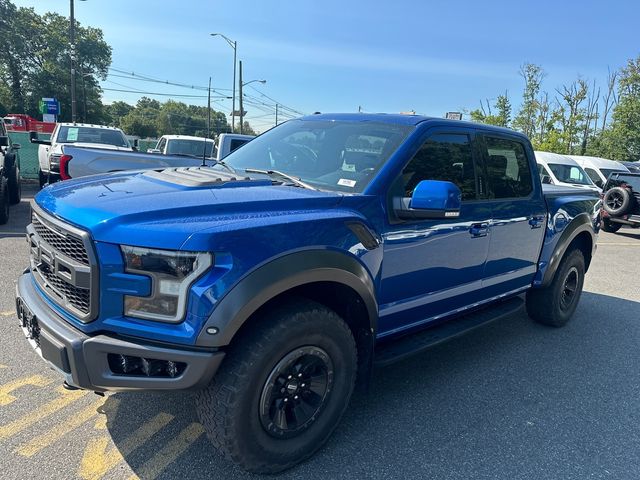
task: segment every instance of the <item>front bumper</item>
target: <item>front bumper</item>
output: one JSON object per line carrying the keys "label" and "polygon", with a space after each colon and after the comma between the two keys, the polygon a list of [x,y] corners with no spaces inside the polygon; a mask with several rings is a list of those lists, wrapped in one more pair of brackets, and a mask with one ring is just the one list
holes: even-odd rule
{"label": "front bumper", "polygon": [[[31,277],[31,273],[27,272],[20,276],[16,289],[16,307],[21,326],[32,347],[52,368],[60,373],[68,384],[81,388],[96,391],[167,390],[195,389],[205,387],[216,372],[225,354],[221,351],[196,351],[177,349],[171,346],[149,344],[102,335],[89,336],[72,327],[46,303],[37,290]],[[114,373],[109,366],[108,354],[146,358],[163,361],[180,362],[186,364],[186,368],[178,375],[172,378]]]}

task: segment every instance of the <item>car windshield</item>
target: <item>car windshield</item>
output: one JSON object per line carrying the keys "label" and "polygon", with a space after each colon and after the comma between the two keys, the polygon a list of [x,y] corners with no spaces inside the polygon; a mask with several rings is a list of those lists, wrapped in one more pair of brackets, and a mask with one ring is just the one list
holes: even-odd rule
{"label": "car windshield", "polygon": [[131,147],[123,133],[117,130],[102,128],[98,128],[78,126],[61,126],[57,136],[57,143],[88,143],[110,145],[121,147]]}
{"label": "car windshield", "polygon": [[203,151],[205,147],[205,140],[175,139],[171,139],[168,141],[167,152],[168,155],[185,155],[197,157],[202,157],[204,152],[206,157],[212,157],[213,149],[214,145],[213,141],[206,142],[206,153]]}
{"label": "car windshield", "polygon": [[576,165],[557,164],[549,163],[548,165],[554,175],[560,182],[582,185],[592,185],[592,182],[586,173],[580,166]]}
{"label": "car windshield", "polygon": [[390,156],[414,128],[413,126],[371,122],[312,120],[291,120],[269,131],[248,143],[225,158],[224,162],[236,170],[254,169],[278,171],[300,179],[305,183],[321,189],[334,190],[356,193],[362,192]]}
{"label": "car windshield", "polygon": [[601,168],[599,169],[606,179],[607,178],[608,178],[611,173],[627,173],[627,172],[622,170],[616,169],[611,169]]}

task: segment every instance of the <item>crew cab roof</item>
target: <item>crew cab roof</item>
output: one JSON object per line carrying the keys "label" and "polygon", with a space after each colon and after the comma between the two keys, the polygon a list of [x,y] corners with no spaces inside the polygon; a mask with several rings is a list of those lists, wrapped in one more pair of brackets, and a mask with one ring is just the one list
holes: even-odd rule
{"label": "crew cab roof", "polygon": [[164,138],[168,140],[176,139],[191,140],[200,141],[215,142],[213,141],[215,140],[202,137],[195,136],[179,135],[164,135],[160,138]]}
{"label": "crew cab roof", "polygon": [[58,126],[79,127],[96,128],[108,130],[121,131],[121,129],[114,127],[102,125],[87,124],[83,123],[60,122],[59,121]]}
{"label": "crew cab roof", "polygon": [[307,121],[323,120],[328,121],[374,122],[413,126],[426,122],[442,125],[448,125],[456,127],[464,127],[496,132],[525,137],[523,134],[507,128],[473,122],[440,118],[420,115],[377,113],[320,113],[301,117],[300,120]]}

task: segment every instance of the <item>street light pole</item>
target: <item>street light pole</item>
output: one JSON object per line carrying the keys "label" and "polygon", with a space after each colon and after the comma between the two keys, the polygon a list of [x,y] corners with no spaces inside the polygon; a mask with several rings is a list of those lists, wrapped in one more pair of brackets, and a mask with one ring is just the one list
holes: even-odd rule
{"label": "street light pole", "polygon": [[239,64],[239,105],[240,113],[239,111],[240,117],[240,134],[244,133],[243,132],[243,113],[244,115],[243,106],[243,91],[242,70],[242,61],[240,61]]}
{"label": "street light pole", "polygon": [[76,90],[75,67],[76,48],[75,45],[75,29],[74,6],[74,0],[70,0],[70,29],[69,33],[70,37],[70,52],[71,62],[70,66],[71,72],[71,108],[72,122],[76,123],[77,110],[76,99]]}
{"label": "street light pole", "polygon": [[223,38],[229,45],[233,49],[234,53],[234,66],[233,75],[232,112],[232,133],[235,133],[235,112],[236,90],[236,77],[237,55],[237,41],[233,41],[225,35],[220,33],[211,33],[210,35],[214,37],[219,36]]}

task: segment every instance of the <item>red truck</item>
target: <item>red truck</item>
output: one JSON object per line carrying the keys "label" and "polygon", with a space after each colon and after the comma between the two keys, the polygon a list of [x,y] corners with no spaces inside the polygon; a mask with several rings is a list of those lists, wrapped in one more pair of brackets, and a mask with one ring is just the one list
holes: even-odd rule
{"label": "red truck", "polygon": [[12,131],[16,132],[20,131],[24,132],[35,131],[39,133],[52,133],[56,125],[56,122],[43,122],[24,114],[8,114],[3,120],[5,124],[7,131],[12,132]]}

